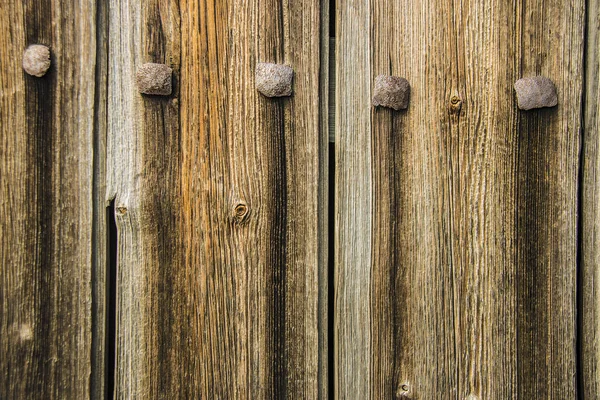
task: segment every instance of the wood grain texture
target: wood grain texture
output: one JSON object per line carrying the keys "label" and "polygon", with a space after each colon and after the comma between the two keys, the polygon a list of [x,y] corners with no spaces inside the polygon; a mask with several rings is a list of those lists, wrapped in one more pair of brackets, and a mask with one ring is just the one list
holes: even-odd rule
{"label": "wood grain texture", "polygon": [[[321,22],[327,8],[318,0],[286,1],[186,1],[156,0],[141,3],[130,1],[110,2],[108,178],[107,200],[114,198],[118,233],[118,290],[116,395],[120,398],[315,398],[326,396],[326,286],[319,286],[326,276],[327,245],[326,241],[327,91],[327,32]],[[257,62],[286,63],[295,69],[294,95],[287,99],[267,99],[254,89],[254,68]],[[135,67],[144,62],[165,63],[174,69],[174,94],[169,97],[141,96],[134,85]]]}
{"label": "wood grain texture", "polygon": [[600,392],[600,292],[597,287],[600,282],[600,128],[599,120],[600,108],[600,5],[597,0],[587,1],[587,23],[585,65],[584,120],[582,159],[581,236],[581,281],[579,285],[581,299],[580,332],[581,378],[582,395],[585,400],[595,398]]}
{"label": "wood grain texture", "polygon": [[[335,302],[336,394],[341,398],[481,399],[496,398],[576,398],[575,344],[577,203],[584,11],[584,1],[551,0],[547,1],[488,2],[479,0],[408,2],[342,0],[337,3],[336,191]],[[512,86],[519,77],[541,75],[551,78],[558,88],[559,106],[552,109],[518,112]],[[407,112],[370,108],[373,80],[379,73],[406,77],[413,87]]]}
{"label": "wood grain texture", "polygon": [[[103,334],[104,310],[103,281],[97,280],[104,268],[104,255],[96,253],[93,239],[104,235],[104,214],[94,207],[94,194],[102,184],[102,166],[96,162],[94,152],[102,146],[105,123],[97,105],[102,102],[103,88],[96,76],[102,69],[98,67],[96,19],[96,1],[64,2],[56,0],[28,1],[4,1],[0,9],[0,23],[4,30],[0,40],[0,205],[0,399],[84,399],[102,395],[103,375],[104,364],[99,339]],[[34,78],[24,73],[21,67],[22,54],[27,45],[36,43],[45,44],[51,48],[52,66],[43,78]]]}
{"label": "wood grain texture", "polygon": [[370,35],[371,23],[369,1],[360,0],[336,1],[336,108],[335,115],[336,121],[335,214],[334,221],[336,229],[334,239],[335,264],[334,289],[334,331],[335,398],[348,398],[367,399],[370,395],[372,347],[370,319],[371,307],[372,209],[372,150],[370,110],[370,98],[371,70],[370,66],[371,44]]}

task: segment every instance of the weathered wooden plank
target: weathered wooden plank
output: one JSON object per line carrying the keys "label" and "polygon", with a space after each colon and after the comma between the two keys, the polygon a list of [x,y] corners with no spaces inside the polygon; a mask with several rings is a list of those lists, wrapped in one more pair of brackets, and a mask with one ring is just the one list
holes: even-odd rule
{"label": "weathered wooden plank", "polygon": [[[327,33],[320,22],[326,7],[318,0],[281,1],[181,1],[158,0],[140,3],[128,1],[110,3],[108,199],[115,198],[118,238],[117,396],[128,398],[258,398],[275,397],[318,398],[326,388],[325,288],[318,283],[326,274],[326,233],[327,103],[321,101],[326,97],[327,47],[320,39]],[[267,99],[254,89],[254,67],[257,62],[287,63],[295,69],[294,94],[291,98]],[[166,63],[174,69],[175,89],[171,97],[151,97],[138,95],[134,84],[135,68],[143,62]]]}
{"label": "weathered wooden plank", "polygon": [[518,124],[517,195],[517,339],[517,377],[518,393],[521,398],[576,398],[576,352],[575,345],[576,319],[577,209],[583,66],[583,43],[585,23],[584,2],[555,0],[548,2],[526,2],[522,5],[523,17],[518,51],[521,55],[521,76],[544,75],[549,77],[557,84],[559,108],[519,114]]}
{"label": "weathered wooden plank", "polygon": [[[577,186],[584,2],[565,0],[491,3],[483,1],[390,2],[382,0],[361,1],[338,1],[337,29],[336,180],[336,289],[336,392],[342,398],[439,398],[575,398],[575,305]],[[512,85],[520,76],[546,75],[558,85],[559,106],[550,110],[517,111]],[[411,104],[406,112],[369,108],[372,82],[379,73],[406,77],[412,84]]]}
{"label": "weathered wooden plank", "polygon": [[[102,185],[103,178],[101,164],[95,162],[94,150],[101,150],[104,127],[103,115],[96,105],[102,102],[103,88],[96,76],[101,70],[97,65],[97,57],[96,1],[65,2],[52,0],[26,1],[4,1],[0,9],[0,22],[4,30],[0,38],[0,228],[0,369],[0,399],[83,399],[93,397],[90,388],[99,396],[103,382],[103,355],[98,343],[103,332],[104,314],[102,281],[97,280],[104,268],[104,259],[93,244],[95,237],[104,235],[104,213],[94,207],[94,194]],[[52,65],[45,77],[37,78],[24,74],[21,65],[24,48],[37,42],[51,47]]]}
{"label": "weathered wooden plank", "polygon": [[371,80],[370,1],[358,0],[336,1],[336,104],[335,117],[336,121],[335,214],[334,255],[335,259],[334,294],[334,334],[335,398],[370,398],[372,346],[370,319],[371,296],[372,220],[372,149],[370,111],[370,90]]}
{"label": "weathered wooden plank", "polygon": [[[399,3],[386,10],[386,2],[374,1],[371,6],[373,13],[372,59],[369,74],[371,81],[379,74],[398,75],[406,78],[411,84],[411,99],[408,112],[399,113],[384,109],[374,109],[371,117],[373,153],[367,156],[374,158],[372,193],[373,242],[372,279],[372,322],[374,335],[372,353],[373,376],[369,387],[371,398],[447,398],[456,396],[459,363],[455,339],[454,315],[457,305],[453,300],[454,260],[453,238],[454,224],[454,201],[461,199],[454,195],[456,176],[452,170],[457,144],[458,119],[449,114],[448,101],[462,89],[459,85],[455,27],[452,23],[453,5],[442,2],[431,2],[420,8],[403,9],[407,5]],[[396,43],[389,42],[389,37],[407,38]]]}
{"label": "weathered wooden plank", "polygon": [[579,285],[581,299],[580,332],[579,337],[580,341],[582,397],[586,399],[595,398],[600,392],[600,292],[597,288],[600,276],[600,127],[598,119],[600,115],[600,43],[599,39],[600,25],[600,7],[597,0],[588,1],[585,63],[584,122],[582,159],[581,236],[581,281]]}

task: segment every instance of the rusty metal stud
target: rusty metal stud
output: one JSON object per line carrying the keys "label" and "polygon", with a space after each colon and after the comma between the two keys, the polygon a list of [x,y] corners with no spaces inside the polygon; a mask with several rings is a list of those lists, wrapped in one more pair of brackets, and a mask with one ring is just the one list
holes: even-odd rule
{"label": "rusty metal stud", "polygon": [[50,50],[46,45],[35,44],[27,47],[23,55],[22,66],[25,72],[31,76],[40,77],[44,76],[50,67],[51,63],[50,54]]}
{"label": "rusty metal stud", "polygon": [[292,92],[292,83],[294,72],[292,68],[286,65],[267,63],[259,63],[256,65],[255,80],[256,89],[262,94],[267,97],[284,97],[291,96]]}
{"label": "rusty metal stud", "polygon": [[372,102],[374,106],[378,106],[390,108],[397,110],[405,109],[408,107],[410,94],[410,83],[404,78],[395,76],[383,75],[376,76],[375,82],[374,93]]}
{"label": "rusty metal stud", "polygon": [[151,63],[147,63],[140,66],[137,71],[136,79],[139,92],[144,94],[168,96],[172,91],[172,74],[173,70],[165,64]]}
{"label": "rusty metal stud", "polygon": [[516,81],[514,85],[517,96],[518,108],[522,110],[528,110],[547,107],[553,107],[557,105],[558,101],[556,88],[553,82],[548,78],[541,76],[537,76],[535,77],[523,78]]}

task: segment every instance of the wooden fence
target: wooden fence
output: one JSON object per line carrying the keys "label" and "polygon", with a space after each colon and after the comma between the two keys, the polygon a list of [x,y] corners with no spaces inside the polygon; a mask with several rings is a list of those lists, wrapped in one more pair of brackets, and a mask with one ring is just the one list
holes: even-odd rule
{"label": "wooden fence", "polygon": [[[430,0],[426,1],[390,0],[120,0],[3,0],[0,7],[0,239],[0,399],[342,398],[347,399],[600,399],[600,209],[600,8],[598,0]],[[539,75],[549,77],[557,87],[558,107],[519,111],[513,86],[519,78]],[[264,97],[255,88],[255,67],[260,61],[287,64],[294,69],[293,96],[276,99]],[[404,112],[372,107],[373,82],[381,74],[405,77],[411,84],[410,106]],[[137,91],[136,70],[149,61],[173,68],[173,88],[171,96],[146,96]],[[22,68],[23,51],[33,43],[50,47],[52,65],[44,77],[29,76]]]}

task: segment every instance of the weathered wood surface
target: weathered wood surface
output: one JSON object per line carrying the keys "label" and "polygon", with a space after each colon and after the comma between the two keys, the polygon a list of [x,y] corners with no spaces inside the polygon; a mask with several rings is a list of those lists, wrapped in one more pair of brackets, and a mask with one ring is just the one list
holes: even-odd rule
{"label": "weathered wood surface", "polygon": [[[318,284],[326,275],[326,260],[327,82],[326,30],[321,22],[327,8],[318,0],[249,2],[241,0],[157,1],[114,1],[110,3],[108,169],[107,201],[114,199],[118,232],[117,347],[116,394],[118,398],[316,398],[326,390],[325,289]],[[256,62],[284,62],[295,69],[293,98],[267,99],[254,89],[254,69]],[[165,63],[174,69],[174,94],[169,97],[141,96],[136,90],[134,79],[137,66],[146,62]]]}
{"label": "weathered wood surface", "polygon": [[[95,105],[103,103],[102,70],[102,46],[96,47],[96,39],[102,37],[95,24],[102,19],[102,9],[97,13],[95,1],[65,2],[54,0],[32,1],[10,0],[0,5],[0,25],[4,28],[0,38],[0,350],[0,399],[70,399],[103,398],[103,373],[104,301],[103,280],[105,252],[95,253],[103,243],[105,214],[94,207],[94,197],[102,187],[102,162],[94,157],[101,152],[104,131],[103,114]],[[52,65],[45,77],[37,78],[25,74],[21,67],[23,51],[29,44],[43,43],[51,48]]]}
{"label": "weathered wood surface", "polygon": [[[576,398],[576,308],[577,204],[584,12],[584,2],[560,0],[492,3],[482,0],[421,2],[372,0],[343,0],[337,2],[336,141],[335,336],[336,394],[338,398],[488,399]],[[559,104],[557,108],[518,112],[512,85],[519,77],[541,75],[551,78],[558,88]],[[370,108],[372,82],[379,73],[406,77],[413,87],[407,112]]]}
{"label": "weathered wood surface", "polygon": [[600,115],[600,6],[597,0],[588,1],[585,63],[584,122],[582,160],[581,235],[581,281],[579,285],[581,304],[580,314],[581,340],[581,381],[583,399],[596,398],[600,392],[600,291],[597,287],[600,283],[600,123],[599,119]]}

